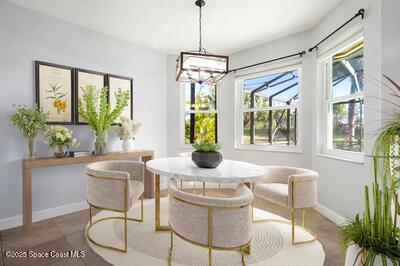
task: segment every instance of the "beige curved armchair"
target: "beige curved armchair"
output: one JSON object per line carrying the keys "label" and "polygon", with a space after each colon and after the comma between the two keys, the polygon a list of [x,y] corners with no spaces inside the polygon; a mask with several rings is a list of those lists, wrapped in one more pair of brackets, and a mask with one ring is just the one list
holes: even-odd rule
{"label": "beige curved armchair", "polygon": [[209,249],[209,265],[211,265],[212,259],[212,250],[239,250],[242,254],[242,262],[245,266],[244,253],[244,249],[249,246],[251,235],[251,206],[253,199],[253,194],[243,183],[237,187],[235,197],[231,198],[216,198],[200,196],[184,192],[177,188],[177,183],[175,179],[170,179],[168,188],[169,194],[169,223],[171,230],[171,237],[170,260],[171,261],[173,246],[173,234],[177,235],[182,239],[191,243]]}
{"label": "beige curved armchair", "polygon": [[[86,166],[86,198],[89,205],[90,219],[90,224],[86,232],[87,238],[93,243],[101,247],[123,252],[127,252],[127,220],[143,222],[143,203],[144,181],[144,165],[142,162],[126,161],[120,161],[105,161],[93,163]],[[90,229],[96,224],[102,221],[111,219],[123,219],[125,228],[125,237],[124,248],[119,248],[99,243],[92,239],[90,235]],[[124,213],[124,216],[115,216],[102,218],[96,221],[92,222],[92,208],[107,210]],[[141,201],[141,219],[135,219],[127,217],[127,212],[139,198]]]}
{"label": "beige curved armchair", "polygon": [[302,209],[302,224],[305,229],[305,212],[306,208],[311,208],[315,206],[317,202],[317,187],[318,173],[311,170],[300,168],[281,166],[265,166],[269,175],[265,180],[259,181],[254,183],[254,195],[256,196],[273,202],[284,207],[291,209],[292,213],[291,221],[292,227],[292,244],[308,243],[316,239],[315,235],[310,230],[306,229],[309,232],[314,236],[314,239],[305,241],[295,241],[295,209]]}

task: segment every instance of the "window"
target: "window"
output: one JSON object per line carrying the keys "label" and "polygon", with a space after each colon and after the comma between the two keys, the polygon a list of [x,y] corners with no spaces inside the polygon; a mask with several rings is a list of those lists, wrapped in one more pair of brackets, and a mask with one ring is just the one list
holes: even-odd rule
{"label": "window", "polygon": [[193,143],[201,136],[203,140],[210,142],[217,142],[217,109],[216,86],[212,85],[195,83],[186,83],[184,86],[184,144],[189,144]]}
{"label": "window", "polygon": [[364,83],[363,48],[364,44],[362,38],[343,46],[322,62],[322,69],[325,82],[325,105],[324,103],[325,113],[324,125],[325,131],[325,152],[329,155],[336,155],[349,159],[362,158],[362,154],[364,146],[364,105],[363,101],[364,93]]}
{"label": "window", "polygon": [[237,120],[237,136],[236,147],[241,148],[290,151],[299,151],[298,146],[298,126],[300,91],[300,68],[293,68],[283,69],[277,71],[255,75],[247,75],[236,80],[238,105]]}

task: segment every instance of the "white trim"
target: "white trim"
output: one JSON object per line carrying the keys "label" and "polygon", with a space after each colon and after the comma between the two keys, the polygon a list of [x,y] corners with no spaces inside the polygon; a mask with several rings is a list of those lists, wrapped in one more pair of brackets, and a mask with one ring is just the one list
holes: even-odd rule
{"label": "white trim", "polygon": [[186,144],[185,141],[185,117],[187,114],[194,113],[196,113],[217,114],[217,134],[219,137],[219,133],[221,128],[221,124],[220,99],[220,95],[218,87],[219,82],[215,85],[216,87],[216,109],[214,110],[186,110],[186,104],[185,106],[186,96],[186,91],[185,91],[187,83],[180,83],[180,108],[179,135],[178,133],[179,139],[179,145],[181,149],[193,149],[191,144]]}
{"label": "white trim", "polygon": [[344,217],[333,211],[320,203],[316,203],[318,204],[314,207],[315,210],[325,217],[333,222],[339,226],[345,224],[348,219],[347,219]]}
{"label": "white trim", "polygon": [[[86,201],[77,202],[52,208],[36,211],[32,213],[32,218],[33,222],[35,222],[55,217],[70,213],[80,211],[89,208],[89,206]],[[22,225],[22,215],[6,218],[0,220],[0,230],[8,229]]]}
{"label": "white trim", "polygon": [[351,95],[347,95],[334,98],[332,96],[332,85],[330,79],[331,76],[332,56],[352,43],[364,39],[363,34],[363,23],[357,23],[356,25],[340,35],[332,41],[326,44],[325,47],[321,48],[318,53],[318,65],[317,69],[318,73],[318,84],[321,89],[321,104],[320,109],[321,113],[319,126],[317,128],[317,155],[324,155],[329,158],[340,159],[351,162],[360,163],[364,163],[364,153],[341,150],[332,148],[332,105],[335,103],[351,99],[364,98],[364,92],[357,92]]}
{"label": "white trim", "polygon": [[248,150],[259,151],[274,152],[293,153],[297,153],[301,154],[302,152],[302,148],[298,146],[277,145],[264,144],[240,144],[235,147],[235,149],[240,150]]}
{"label": "white trim", "polygon": [[337,34],[337,36],[333,39],[322,46],[318,47],[317,59],[318,63],[320,63],[338,52],[344,48],[348,45],[358,40],[363,37],[363,33],[364,29],[363,21],[360,21],[347,30],[342,32],[341,34]]}
{"label": "white trim", "polygon": [[[297,59],[284,62],[279,62],[279,64],[271,64],[266,67],[259,68],[257,72],[247,72],[235,76],[235,120],[235,149],[263,151],[295,153],[302,153],[302,125],[301,121],[302,105],[302,91],[303,87],[301,59]],[[263,144],[243,144],[243,112],[254,111],[282,110],[285,109],[293,109],[297,109],[297,145],[295,146]],[[297,104],[291,105],[256,108],[243,108],[243,96],[242,89],[244,80],[283,72],[290,70],[298,70],[298,100]]]}

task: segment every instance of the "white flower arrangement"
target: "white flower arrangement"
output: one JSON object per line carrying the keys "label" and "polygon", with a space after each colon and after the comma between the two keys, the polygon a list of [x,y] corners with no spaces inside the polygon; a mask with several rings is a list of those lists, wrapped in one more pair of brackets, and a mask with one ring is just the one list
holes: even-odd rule
{"label": "white flower arrangement", "polygon": [[45,140],[44,142],[49,145],[49,148],[61,147],[65,147],[69,148],[70,146],[75,147],[79,146],[77,139],[72,137],[73,131],[65,127],[61,126],[51,126],[50,128],[46,128],[44,132]]}
{"label": "white flower arrangement", "polygon": [[119,125],[112,128],[113,130],[120,139],[124,141],[131,139],[134,139],[135,136],[143,124],[139,123],[134,123],[134,121],[129,118],[125,116],[120,116],[121,123]]}

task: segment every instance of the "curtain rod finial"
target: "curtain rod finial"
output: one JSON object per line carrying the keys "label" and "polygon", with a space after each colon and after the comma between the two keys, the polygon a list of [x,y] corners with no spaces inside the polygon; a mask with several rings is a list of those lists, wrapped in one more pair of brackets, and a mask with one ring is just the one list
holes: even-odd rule
{"label": "curtain rod finial", "polygon": [[362,19],[364,19],[365,11],[364,9],[361,9],[359,10],[357,15],[361,15]]}

